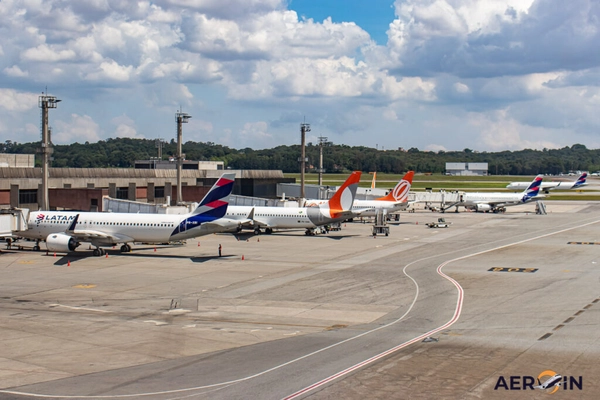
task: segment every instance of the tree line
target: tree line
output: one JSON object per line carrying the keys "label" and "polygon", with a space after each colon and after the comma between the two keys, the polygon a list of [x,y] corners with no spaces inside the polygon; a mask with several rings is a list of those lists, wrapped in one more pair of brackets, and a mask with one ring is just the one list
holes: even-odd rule
{"label": "tree line", "polygon": [[[559,149],[553,149],[492,152],[478,152],[467,148],[461,151],[422,151],[416,148],[392,150],[382,150],[361,146],[340,145],[329,142],[323,146],[323,161],[326,172],[337,173],[358,170],[366,172],[400,173],[410,170],[426,173],[444,173],[446,162],[487,162],[489,174],[510,175],[558,174],[577,170],[600,171],[600,150],[592,150],[581,144],[576,144]],[[158,155],[155,140],[150,139],[112,138],[104,141],[79,143],[53,146],[52,167],[110,168],[114,167],[133,168],[135,160],[147,160]],[[234,169],[274,169],[289,173],[299,172],[300,145],[278,146],[270,149],[254,150],[250,148],[236,149],[210,142],[188,142],[182,145],[187,160],[201,160],[223,161],[226,167]],[[8,140],[0,145],[0,153],[35,154],[40,147],[40,142],[19,143]],[[319,145],[307,143],[308,172],[318,169],[319,155]],[[176,155],[177,145],[173,139],[163,144],[163,159]],[[36,157],[38,167],[42,157]]]}

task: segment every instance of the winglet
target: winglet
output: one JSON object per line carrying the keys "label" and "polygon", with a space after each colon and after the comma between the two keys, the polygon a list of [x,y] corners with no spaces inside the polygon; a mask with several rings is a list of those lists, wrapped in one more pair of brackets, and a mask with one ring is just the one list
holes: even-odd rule
{"label": "winglet", "polygon": [[234,186],[235,178],[235,173],[226,173],[221,176],[204,197],[199,204],[197,208],[193,211],[191,215],[201,215],[215,219],[222,218],[226,213],[230,195]]}
{"label": "winglet", "polygon": [[543,178],[542,174],[536,176],[532,182],[528,187],[523,193],[523,196],[521,200],[522,202],[526,202],[530,200],[538,195],[540,190]]}
{"label": "winglet", "polygon": [[78,222],[78,217],[79,219],[80,214],[77,214],[67,229],[66,232],[74,232],[75,229]]}
{"label": "winglet", "polygon": [[408,202],[408,194],[412,185],[412,181],[414,176],[414,171],[408,171],[404,176],[398,183],[394,189],[387,195],[382,197],[375,199],[379,201],[404,202]]}
{"label": "winglet", "polygon": [[361,175],[361,171],[354,171],[338,189],[330,200],[327,203],[320,205],[328,208],[331,216],[343,211],[347,211],[351,210],[355,198],[358,185]]}

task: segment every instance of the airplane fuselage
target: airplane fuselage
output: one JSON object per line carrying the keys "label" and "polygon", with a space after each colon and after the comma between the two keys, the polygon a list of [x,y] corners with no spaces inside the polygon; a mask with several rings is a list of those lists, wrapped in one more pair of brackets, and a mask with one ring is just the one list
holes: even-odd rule
{"label": "airplane fuselage", "polygon": [[263,226],[271,228],[285,229],[302,228],[308,229],[343,220],[345,218],[334,218],[329,214],[329,208],[311,207],[265,207],[259,206],[255,207],[249,206],[229,206],[227,211],[225,217],[234,220],[245,220],[254,208],[254,214],[253,219],[259,226]]}
{"label": "airplane fuselage", "polygon": [[82,231],[99,232],[99,237],[90,241],[106,245],[113,241],[103,239],[101,235],[113,235],[122,239],[117,242],[134,242],[163,243],[171,241],[180,240],[212,233],[218,231],[222,231],[204,224],[198,218],[192,219],[189,215],[151,214],[116,213],[78,212],[66,211],[39,211],[30,213],[27,230],[18,234],[24,237],[39,240],[45,240],[50,234],[65,232],[75,217],[80,215],[74,232]]}

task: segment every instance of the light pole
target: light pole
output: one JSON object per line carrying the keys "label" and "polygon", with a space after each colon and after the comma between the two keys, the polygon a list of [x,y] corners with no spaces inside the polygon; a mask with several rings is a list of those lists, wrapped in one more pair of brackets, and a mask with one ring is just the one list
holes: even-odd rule
{"label": "light pole", "polygon": [[182,194],[182,167],[184,156],[182,153],[182,124],[187,123],[191,116],[186,113],[180,112],[176,112],[177,132],[177,154],[176,158],[177,166],[177,203],[183,203]]}
{"label": "light pole", "polygon": [[321,186],[322,184],[322,178],[323,172],[325,172],[323,168],[323,148],[328,138],[326,137],[321,136],[317,139],[319,139],[319,168],[318,172],[319,174],[318,181],[318,185]]}
{"label": "light pole", "polygon": [[42,139],[40,152],[42,156],[42,201],[39,206],[43,210],[49,210],[48,182],[49,174],[49,163],[50,165],[52,151],[50,138],[50,134],[48,122],[48,110],[52,108],[57,108],[57,103],[62,101],[53,96],[49,96],[45,94],[39,96],[38,105],[42,110]]}
{"label": "light pole", "polygon": [[301,188],[301,192],[300,196],[303,200],[305,197],[305,180],[306,158],[306,154],[305,150],[306,144],[306,132],[311,132],[310,125],[311,124],[303,123],[300,125],[301,131]]}

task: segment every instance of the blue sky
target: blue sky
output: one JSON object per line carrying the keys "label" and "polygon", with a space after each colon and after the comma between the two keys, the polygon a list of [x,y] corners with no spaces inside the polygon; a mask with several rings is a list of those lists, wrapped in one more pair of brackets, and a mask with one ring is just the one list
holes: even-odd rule
{"label": "blue sky", "polygon": [[299,16],[310,18],[320,22],[330,17],[332,21],[337,23],[346,22],[353,22],[369,33],[372,39],[380,45],[385,45],[387,42],[387,31],[390,23],[394,20],[394,0],[290,0],[290,8],[298,12]]}
{"label": "blue sky", "polygon": [[322,135],[339,144],[368,146],[389,149],[414,147],[430,151],[472,149],[482,151],[559,148],[577,143],[600,149],[600,2],[592,0],[573,0],[566,9],[562,0],[431,0],[360,1],[258,0],[87,0],[1,0],[0,5],[0,141],[34,142],[40,140],[40,113],[37,96],[46,89],[63,101],[50,115],[54,143],[93,142],[113,137],[162,138],[169,140],[176,136],[175,114],[180,107],[194,117],[184,128],[184,140],[220,143],[235,148],[266,148],[299,143],[299,125],[305,119],[311,126],[310,142]]}

